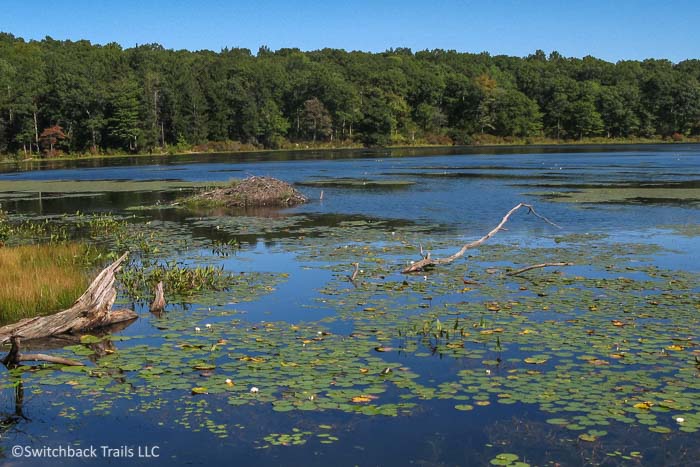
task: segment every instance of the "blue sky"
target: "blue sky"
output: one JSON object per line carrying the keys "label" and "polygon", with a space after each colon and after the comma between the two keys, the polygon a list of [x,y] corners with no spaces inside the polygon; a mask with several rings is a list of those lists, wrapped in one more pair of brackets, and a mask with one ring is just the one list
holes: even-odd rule
{"label": "blue sky", "polygon": [[700,58],[700,1],[696,0],[570,0],[440,0],[426,1],[406,0],[288,1],[276,0],[240,1],[208,0],[85,0],[63,1],[3,0],[0,4],[0,30],[28,39],[41,39],[47,35],[57,39],[87,39],[95,43],[117,42],[125,47],[156,42],[168,48],[197,50],[206,49],[217,51],[224,47],[247,47],[255,52],[263,44],[271,48],[294,47],[310,50],[328,47],[352,50],[382,51],[392,47],[407,47],[417,50],[440,48],[471,52],[525,56],[539,49],[580,57],[590,55],[612,61],[623,59],[666,58],[675,62],[690,58]]}

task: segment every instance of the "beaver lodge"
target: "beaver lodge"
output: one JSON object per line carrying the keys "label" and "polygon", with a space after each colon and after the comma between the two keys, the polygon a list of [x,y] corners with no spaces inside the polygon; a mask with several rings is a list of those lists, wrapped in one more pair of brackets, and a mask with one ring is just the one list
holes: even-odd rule
{"label": "beaver lodge", "polygon": [[253,176],[240,180],[231,181],[230,185],[199,193],[187,200],[186,204],[225,207],[286,207],[301,204],[308,201],[306,197],[288,183],[272,177],[264,177]]}

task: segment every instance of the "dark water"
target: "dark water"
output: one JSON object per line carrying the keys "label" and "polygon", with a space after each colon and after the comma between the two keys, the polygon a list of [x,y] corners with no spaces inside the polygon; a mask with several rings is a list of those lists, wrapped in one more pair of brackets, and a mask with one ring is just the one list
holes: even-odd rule
{"label": "dark water", "polygon": [[[583,152],[540,152],[529,147],[524,153],[511,148],[506,152],[477,154],[424,155],[412,157],[384,151],[331,153],[331,160],[322,158],[324,153],[276,153],[269,155],[253,154],[247,157],[236,154],[173,157],[169,158],[128,158],[105,161],[106,166],[88,167],[82,161],[46,163],[50,170],[17,171],[0,175],[0,181],[46,180],[177,180],[207,182],[221,181],[253,175],[277,177],[292,182],[345,178],[387,181],[410,181],[416,184],[406,187],[379,187],[367,190],[329,187],[301,189],[315,200],[323,189],[325,198],[286,212],[363,216],[434,223],[452,227],[469,234],[493,223],[494,217],[506,207],[521,201],[544,203],[542,199],[528,194],[534,192],[550,192],[569,187],[606,184],[616,186],[658,185],[674,187],[680,182],[697,183],[700,179],[700,148],[696,145],[627,147],[605,152],[591,148],[572,148]],[[568,227],[638,230],[649,225],[649,219],[654,219],[656,224],[677,224],[696,220],[694,207],[685,200],[670,198],[635,206],[603,205],[593,210],[546,202],[546,211]],[[74,198],[42,201],[4,201],[7,208],[23,212],[56,213],[94,209],[115,209],[168,199],[168,193],[110,193],[95,199]]]}
{"label": "dark water", "polygon": [[[459,239],[481,237],[515,204],[527,201],[570,233],[606,234],[611,241],[655,244],[670,249],[653,257],[653,264],[682,271],[700,272],[700,242],[697,237],[676,234],[665,226],[696,226],[700,221],[698,186],[700,182],[700,145],[572,148],[545,148],[472,150],[376,151],[189,156],[166,158],[125,158],[106,161],[46,162],[30,168],[4,167],[0,185],[5,181],[173,180],[215,182],[252,175],[277,177],[293,183],[342,179],[413,183],[368,188],[341,186],[299,187],[313,200],[308,204],[279,212],[262,212],[263,217],[305,215],[310,226],[333,226],[345,221],[381,222],[382,229],[410,225],[430,225],[433,232]],[[627,462],[569,444],[541,441],[550,434],[541,426],[550,416],[527,404],[493,405],[482,411],[455,412],[454,401],[431,400],[419,405],[410,416],[374,417],[331,412],[273,412],[269,406],[222,407],[229,422],[246,426],[223,441],[205,431],[194,432],[167,423],[171,413],[153,415],[130,411],[130,405],[122,401],[106,416],[87,415],[68,420],[47,408],[54,401],[29,389],[25,395],[22,422],[2,435],[1,444],[7,465],[73,465],[76,460],[14,459],[10,453],[12,445],[53,446],[73,444],[119,447],[159,446],[158,458],[98,459],[99,463],[127,464],[260,465],[483,465],[497,452],[518,452],[538,466],[559,461],[563,465],[594,463],[614,465]],[[292,323],[318,320],[334,314],[333,308],[309,307],[331,273],[285,249],[283,240],[291,234],[274,231],[247,239],[240,253],[220,262],[232,271],[291,272],[291,278],[274,292],[246,305],[247,321],[282,320]],[[71,195],[43,193],[41,198],[17,191],[0,193],[3,209],[32,217],[79,211],[125,213],[128,207],[169,202],[180,194],[172,191],[131,191]],[[638,427],[612,430],[607,442],[630,451],[645,451],[644,465],[669,465],[676,461],[666,453],[675,449],[687,450],[697,439],[697,433],[666,439],[661,450],[649,447],[659,443],[659,435]],[[257,441],[269,433],[289,432],[291,426],[312,429],[320,424],[338,426],[340,441],[332,444],[255,449]],[[655,194],[591,203],[559,202],[542,194],[566,190],[649,187],[688,189],[687,193]],[[421,370],[422,379],[437,381],[460,370],[462,362],[448,358],[424,364],[409,356],[391,355]],[[213,237],[212,229],[195,224],[192,217],[169,211],[140,211],[139,216],[176,222],[200,237]],[[548,233],[548,227],[523,214],[511,238],[534,238]],[[160,337],[153,318],[145,314],[122,335]],[[11,392],[4,391],[2,412],[11,412],[14,400]],[[351,331],[346,324],[337,323],[337,330]],[[691,465],[693,460],[683,456],[681,465]]]}

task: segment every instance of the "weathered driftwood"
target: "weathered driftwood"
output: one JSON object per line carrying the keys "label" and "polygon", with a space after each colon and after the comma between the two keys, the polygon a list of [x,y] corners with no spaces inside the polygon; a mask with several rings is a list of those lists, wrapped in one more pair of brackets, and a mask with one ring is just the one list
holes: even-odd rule
{"label": "weathered driftwood", "polygon": [[35,339],[67,333],[79,332],[102,327],[134,319],[138,316],[134,311],[125,309],[111,310],[116,298],[116,290],[114,286],[115,274],[120,268],[129,253],[125,253],[111,265],[101,271],[82,296],[68,309],[52,315],[30,318],[0,328],[0,345],[10,341],[13,336],[19,336],[26,340]]}
{"label": "weathered driftwood", "polygon": [[542,263],[529,266],[525,267],[512,271],[508,272],[506,275],[510,276],[514,276],[534,269],[548,267],[568,266],[572,266],[575,264],[571,262],[549,262],[547,263]]}
{"label": "weathered driftwood", "polygon": [[451,256],[443,258],[432,258],[429,252],[424,254],[422,246],[420,246],[422,259],[411,264],[401,272],[408,273],[420,271],[427,267],[435,265],[451,263],[465,254],[467,250],[474,248],[482,244],[501,230],[505,230],[503,227],[513,213],[522,208],[527,208],[529,213],[533,214],[539,218],[552,225],[559,228],[560,227],[535,211],[533,206],[525,203],[520,203],[514,207],[505,215],[497,226],[481,238],[470,243],[465,244],[461,249]]}
{"label": "weathered driftwood", "polygon": [[159,313],[163,312],[166,304],[164,296],[163,283],[161,280],[157,285],[155,291],[155,296],[154,301],[150,305],[150,311],[154,313]]}
{"label": "weathered driftwood", "polygon": [[40,353],[34,354],[24,354],[20,352],[20,345],[21,341],[18,336],[11,336],[11,342],[12,346],[10,352],[3,358],[2,362],[6,367],[11,368],[17,367],[21,361],[43,361],[71,366],[83,366],[83,363],[77,361],[55,356]]}
{"label": "weathered driftwood", "polygon": [[357,262],[352,263],[354,269],[351,275],[349,276],[347,276],[350,282],[354,283],[356,279],[360,269],[359,268],[359,263]]}

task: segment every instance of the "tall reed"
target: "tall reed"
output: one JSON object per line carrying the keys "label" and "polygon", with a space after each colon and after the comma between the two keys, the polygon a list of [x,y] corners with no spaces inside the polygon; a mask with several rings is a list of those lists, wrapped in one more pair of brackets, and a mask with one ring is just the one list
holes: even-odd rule
{"label": "tall reed", "polygon": [[69,307],[84,291],[90,283],[89,265],[95,261],[95,251],[84,243],[53,243],[40,245],[29,245],[0,248],[0,324],[6,324],[18,321],[23,318],[49,314]]}

